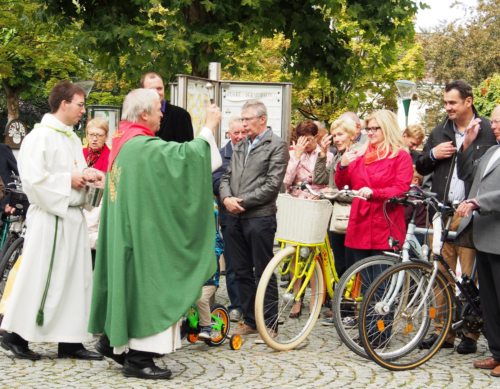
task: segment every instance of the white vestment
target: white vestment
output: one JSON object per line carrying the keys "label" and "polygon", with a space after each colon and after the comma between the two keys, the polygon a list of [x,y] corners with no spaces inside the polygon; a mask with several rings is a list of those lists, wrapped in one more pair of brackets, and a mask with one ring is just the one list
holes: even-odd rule
{"label": "white vestment", "polygon": [[[164,354],[173,352],[181,346],[180,326],[183,320],[181,319],[166,330],[150,336],[142,338],[130,338],[127,345],[114,348],[114,354],[120,354],[127,351],[127,349]],[[203,127],[198,136],[205,140],[210,145],[211,155],[211,164],[212,172],[222,166],[222,159],[212,132],[209,128]]]}
{"label": "white vestment", "polygon": [[[31,204],[27,216],[27,227],[22,260],[12,292],[8,301],[2,328],[8,331],[17,333],[28,341],[77,343],[91,340],[91,336],[87,330],[92,288],[92,275],[90,250],[86,224],[81,209],[85,199],[85,191],[71,189],[71,176],[73,172],[81,172],[86,167],[81,142],[74,132],[72,127],[66,126],[51,114],[46,114],[38,125],[25,137],[20,150],[18,164],[23,187]],[[36,318],[42,302],[45,290],[47,292],[43,308],[44,316],[43,325],[37,325]],[[56,215],[58,222],[52,271],[48,278],[56,228]]]}

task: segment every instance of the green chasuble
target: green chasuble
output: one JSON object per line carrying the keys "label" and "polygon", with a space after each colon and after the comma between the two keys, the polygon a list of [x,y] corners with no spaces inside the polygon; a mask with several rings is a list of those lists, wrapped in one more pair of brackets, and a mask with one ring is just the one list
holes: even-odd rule
{"label": "green chasuble", "polygon": [[164,331],[177,321],[198,298],[203,285],[215,272],[215,225],[213,203],[210,149],[208,143],[199,138],[187,143],[166,142],[156,137],[136,136],[124,144],[108,173],[102,208],[97,248],[89,329],[90,333],[105,333],[114,347],[126,345],[130,338],[141,338],[153,335]]}

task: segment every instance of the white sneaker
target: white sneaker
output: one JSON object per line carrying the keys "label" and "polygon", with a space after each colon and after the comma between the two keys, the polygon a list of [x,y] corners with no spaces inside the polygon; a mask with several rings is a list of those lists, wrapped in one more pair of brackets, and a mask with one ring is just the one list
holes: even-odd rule
{"label": "white sneaker", "polygon": [[198,338],[203,339],[211,339],[211,328],[209,327],[203,327],[200,329],[200,333],[198,334]]}
{"label": "white sneaker", "polygon": [[353,328],[357,326],[357,321],[356,317],[351,316],[347,316],[342,319],[342,323],[343,327],[348,328]]}

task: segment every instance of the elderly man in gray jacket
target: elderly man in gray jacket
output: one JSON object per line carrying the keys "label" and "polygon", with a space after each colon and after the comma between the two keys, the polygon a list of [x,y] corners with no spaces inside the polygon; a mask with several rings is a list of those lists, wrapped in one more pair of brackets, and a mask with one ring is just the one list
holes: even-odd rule
{"label": "elderly man in gray jacket", "polygon": [[[241,119],[249,137],[235,146],[229,167],[222,177],[220,187],[220,199],[224,206],[225,218],[221,227],[225,243],[225,255],[229,255],[236,277],[236,281],[240,294],[244,321],[240,323],[235,333],[242,335],[256,333],[254,303],[257,286],[263,271],[273,255],[273,243],[276,230],[276,200],[283,181],[289,157],[287,143],[272,132],[271,128],[267,126],[267,109],[261,101],[251,100],[246,102],[242,108]],[[276,314],[277,306],[267,312],[270,318]],[[271,301],[271,296],[266,296],[267,301]]]}
{"label": "elderly man in gray jacket", "polygon": [[[457,209],[457,213],[464,218],[459,226],[458,233],[464,230],[466,226],[472,223],[473,231],[473,242],[476,249],[476,255],[480,288],[480,298],[485,330],[489,348],[493,356],[473,363],[474,367],[484,369],[491,369],[491,376],[500,377],[500,246],[499,242],[500,232],[500,105],[498,105],[493,112],[491,119],[491,126],[498,144],[490,147],[478,163],[471,162],[469,154],[473,152],[472,148],[464,148],[458,155],[458,169],[461,176],[469,176],[474,178],[468,199],[461,203]],[[475,139],[479,130],[479,124],[469,128],[465,137]]]}

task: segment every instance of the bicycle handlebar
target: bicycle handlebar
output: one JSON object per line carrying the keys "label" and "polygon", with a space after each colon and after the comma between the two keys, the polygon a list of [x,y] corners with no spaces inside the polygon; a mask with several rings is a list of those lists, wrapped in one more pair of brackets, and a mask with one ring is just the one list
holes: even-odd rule
{"label": "bicycle handlebar", "polygon": [[308,184],[304,182],[300,186],[301,190],[307,189],[310,193],[323,199],[331,200],[335,200],[342,197],[359,198],[365,200],[365,198],[359,195],[359,191],[350,189],[347,186],[340,190],[333,191],[332,193],[324,192],[319,192],[315,190]]}

